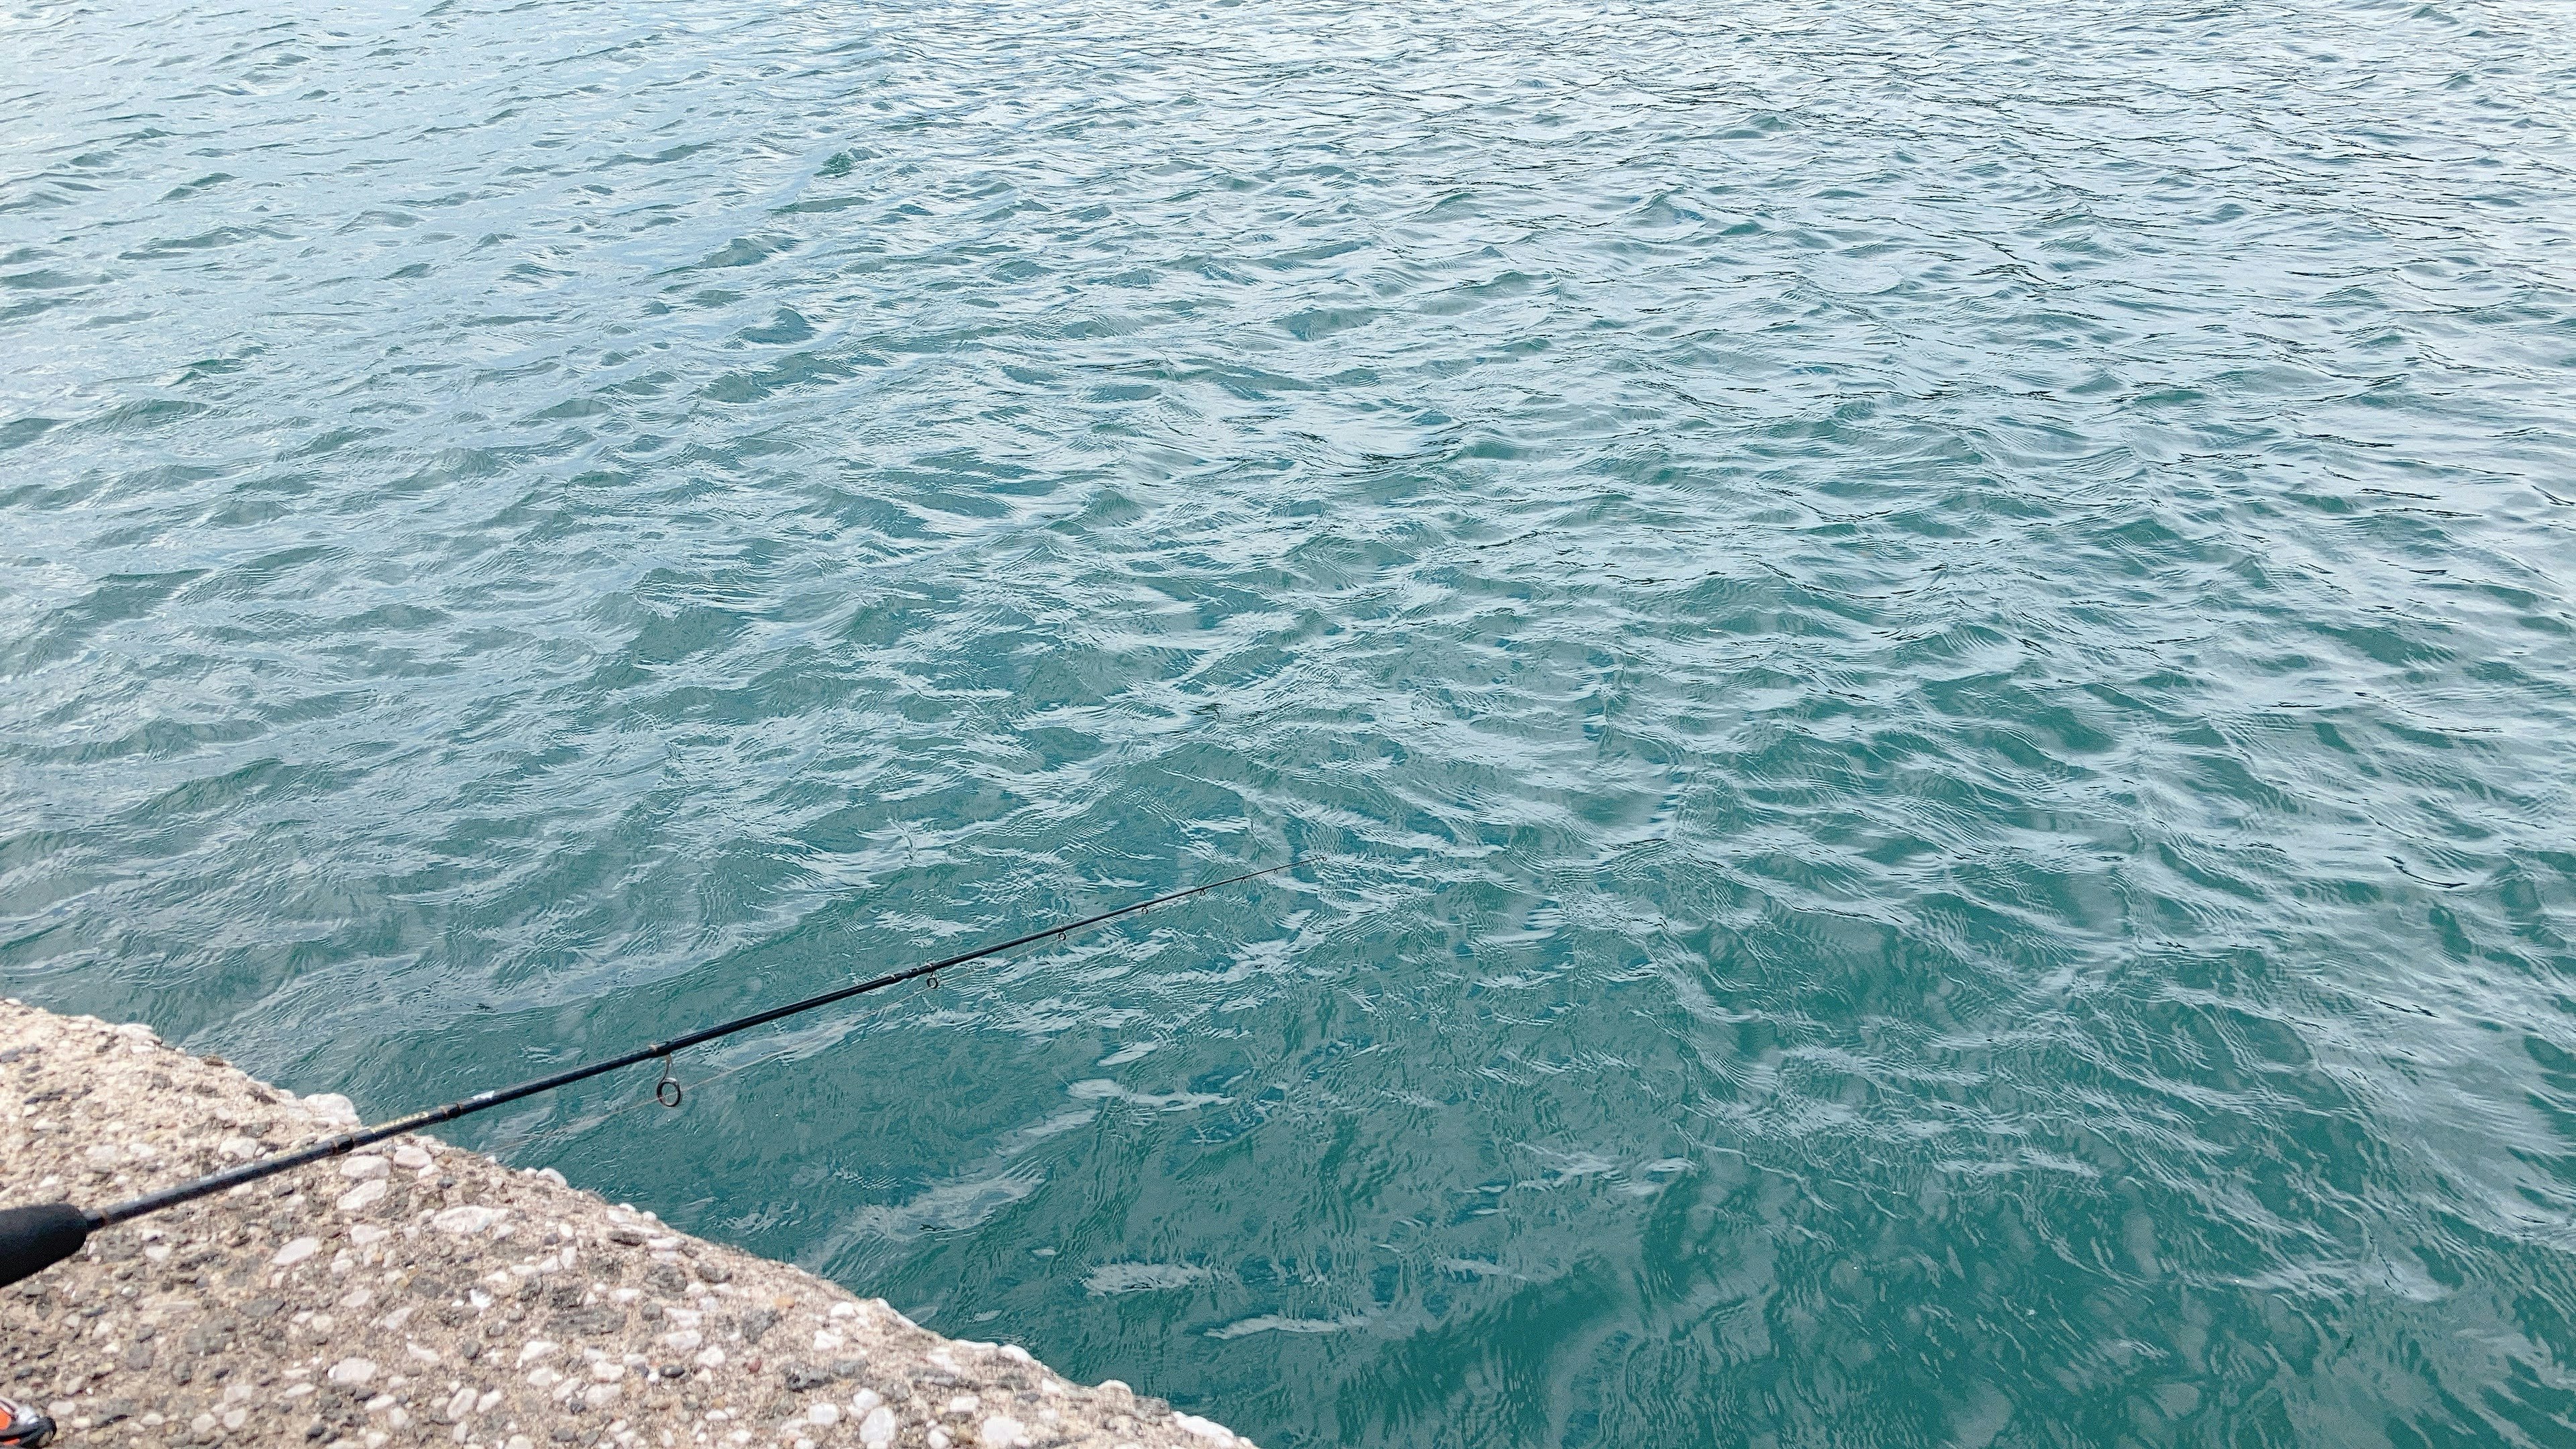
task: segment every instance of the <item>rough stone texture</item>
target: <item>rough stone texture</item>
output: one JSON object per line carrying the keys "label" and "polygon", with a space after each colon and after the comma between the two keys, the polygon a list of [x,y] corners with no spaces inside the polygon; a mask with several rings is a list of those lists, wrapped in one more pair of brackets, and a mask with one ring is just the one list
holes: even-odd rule
{"label": "rough stone texture", "polygon": [[[427,1138],[400,1138],[94,1235],[82,1254],[0,1293],[0,1393],[46,1405],[72,1444],[271,1444],[346,1449],[425,1444],[541,1449],[555,1445],[1035,1449],[1066,1444],[1115,1449],[1252,1449],[1230,1431],[1112,1382],[1074,1386],[1015,1347],[947,1340],[807,1273],[670,1231],[651,1216]],[[5,1202],[110,1202],[346,1129],[356,1121],[345,1098],[295,1096],[160,1043],[147,1027],[56,1016],[11,1000],[0,1006],[0,1148],[12,1170]]]}

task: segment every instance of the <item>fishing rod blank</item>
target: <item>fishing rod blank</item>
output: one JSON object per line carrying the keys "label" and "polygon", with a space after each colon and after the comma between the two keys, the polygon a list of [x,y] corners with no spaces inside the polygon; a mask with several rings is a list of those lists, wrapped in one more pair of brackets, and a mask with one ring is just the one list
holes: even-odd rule
{"label": "fishing rod blank", "polygon": [[440,1124],[657,1058],[664,1060],[665,1074],[654,1090],[665,1105],[678,1105],[681,1094],[666,1060],[678,1051],[1031,944],[1294,867],[1300,858],[1285,863],[1145,900],[728,1021],[601,1060],[326,1139],[101,1208],[83,1208],[67,1202],[0,1209],[0,1287],[17,1282],[77,1252],[94,1231],[430,1126]]}

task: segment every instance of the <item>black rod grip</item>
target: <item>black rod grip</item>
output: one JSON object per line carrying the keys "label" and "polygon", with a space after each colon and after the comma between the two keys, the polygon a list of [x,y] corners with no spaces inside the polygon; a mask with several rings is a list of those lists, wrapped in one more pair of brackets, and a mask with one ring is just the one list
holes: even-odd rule
{"label": "black rod grip", "polygon": [[70,1203],[55,1203],[0,1210],[0,1286],[12,1285],[79,1251],[93,1228],[92,1216]]}

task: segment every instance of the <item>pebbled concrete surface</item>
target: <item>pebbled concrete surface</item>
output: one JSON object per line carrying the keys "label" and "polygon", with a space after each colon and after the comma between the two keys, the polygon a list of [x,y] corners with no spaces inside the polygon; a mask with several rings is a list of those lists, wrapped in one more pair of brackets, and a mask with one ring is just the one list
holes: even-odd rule
{"label": "pebbled concrete surface", "polygon": [[[1016,1347],[947,1340],[811,1274],[674,1232],[646,1214],[427,1138],[401,1138],[95,1235],[82,1254],[0,1294],[0,1394],[47,1406],[70,1445],[270,1444],[320,1449],[429,1445],[532,1449],[569,1445],[912,1449],[1253,1449],[1226,1429],[1110,1382],[1088,1388],[1063,1379]],[[57,1016],[12,1000],[0,1004],[0,1149],[11,1168],[6,1205],[62,1199],[95,1206],[347,1129],[356,1120],[345,1098],[296,1096],[160,1043],[147,1027]]]}

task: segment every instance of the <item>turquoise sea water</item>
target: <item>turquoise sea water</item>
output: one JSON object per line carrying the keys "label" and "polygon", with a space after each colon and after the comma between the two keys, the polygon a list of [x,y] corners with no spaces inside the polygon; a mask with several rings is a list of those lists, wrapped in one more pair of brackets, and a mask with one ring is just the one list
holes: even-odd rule
{"label": "turquoise sea water", "polygon": [[1031,3],[90,6],[5,0],[0,67],[0,988],[52,1007],[119,1016],[382,1115],[1300,849],[1334,856],[1274,880],[682,1061],[686,1107],[646,1107],[649,1071],[479,1124],[462,1138],[875,1293],[946,1333],[1013,1341],[1292,1446],[2576,1445],[2576,12],[2552,3]]}

